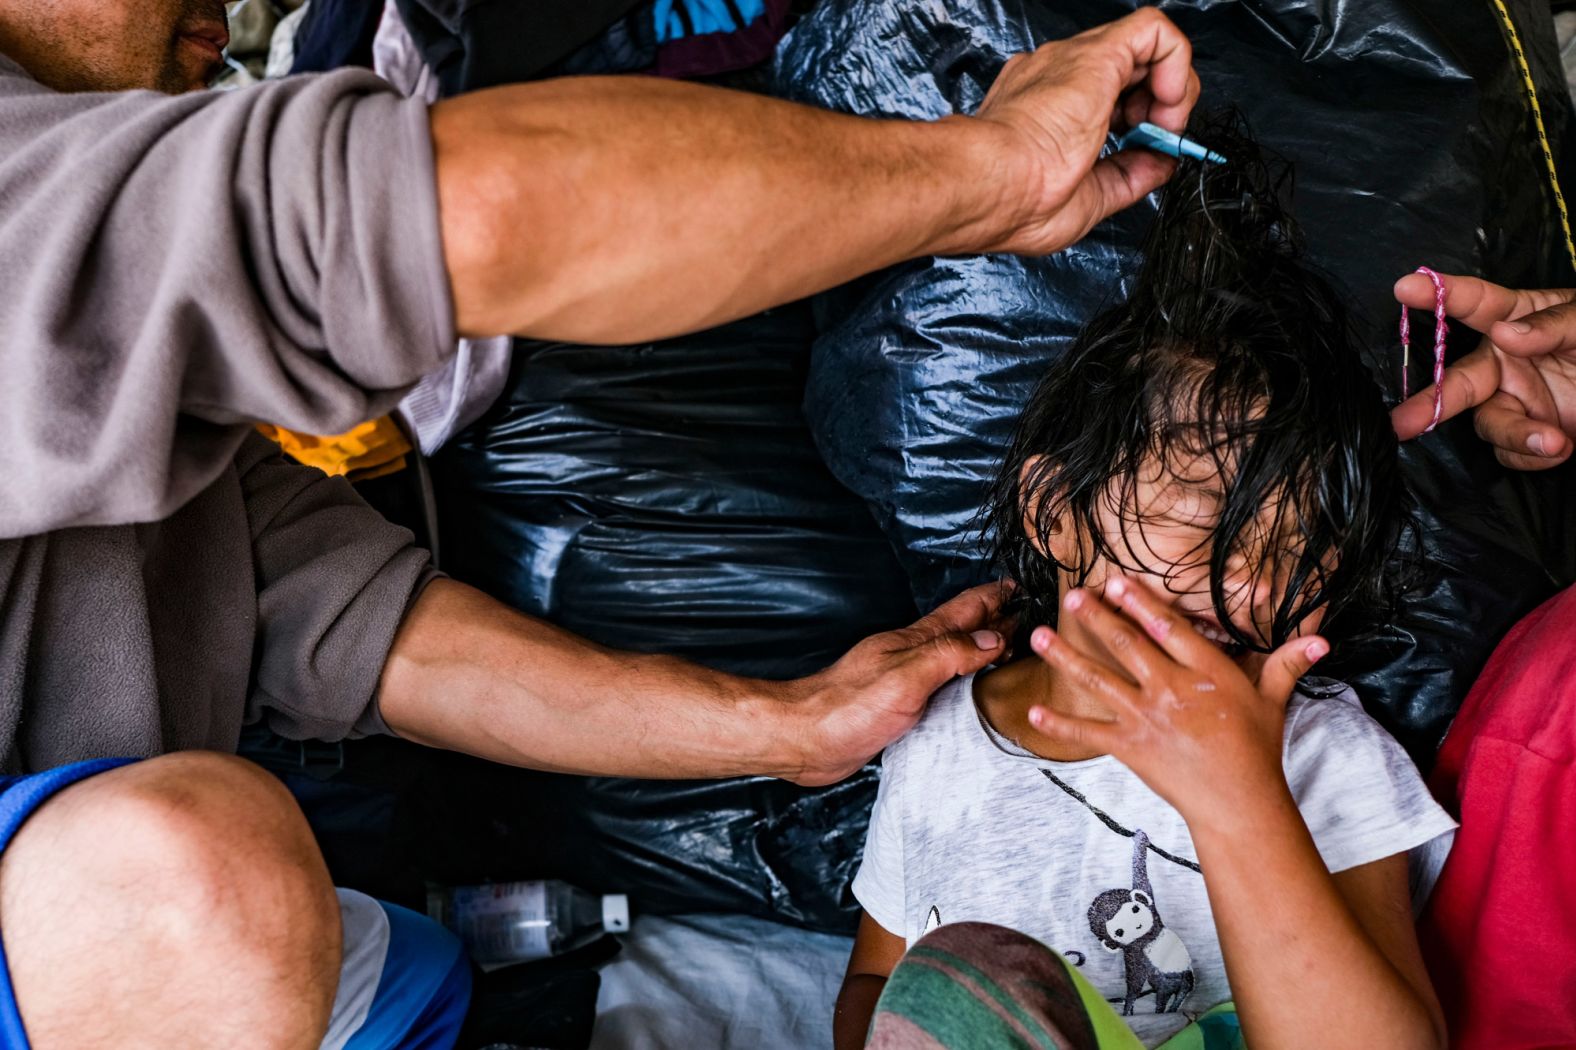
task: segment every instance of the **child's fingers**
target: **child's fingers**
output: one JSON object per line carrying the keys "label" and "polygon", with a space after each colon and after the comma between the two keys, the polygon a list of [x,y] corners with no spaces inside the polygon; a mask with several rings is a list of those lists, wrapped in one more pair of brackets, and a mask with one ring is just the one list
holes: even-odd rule
{"label": "child's fingers", "polygon": [[1191,669],[1202,670],[1225,658],[1221,651],[1197,632],[1188,621],[1162,602],[1145,587],[1120,575],[1109,578],[1105,588],[1107,596],[1142,628],[1173,660]]}
{"label": "child's fingers", "polygon": [[1138,692],[1132,685],[1108,668],[1081,653],[1046,627],[1038,627],[1031,635],[1030,644],[1033,651],[1042,659],[1088,691],[1104,701],[1119,714],[1131,714],[1138,710]]}
{"label": "child's fingers", "polygon": [[1274,703],[1285,704],[1289,699],[1298,681],[1329,649],[1328,643],[1317,635],[1294,638],[1275,650],[1268,658],[1260,674],[1258,686],[1260,694]]}
{"label": "child's fingers", "polygon": [[1093,592],[1082,588],[1070,590],[1063,602],[1066,612],[1080,620],[1088,631],[1098,638],[1107,651],[1141,684],[1147,684],[1164,671],[1170,661],[1145,638],[1129,619],[1120,616]]}
{"label": "child's fingers", "polygon": [[1036,705],[1029,710],[1028,717],[1030,723],[1041,733],[1051,739],[1080,748],[1110,754],[1117,750],[1121,745],[1123,737],[1117,723],[1061,714],[1044,706]]}

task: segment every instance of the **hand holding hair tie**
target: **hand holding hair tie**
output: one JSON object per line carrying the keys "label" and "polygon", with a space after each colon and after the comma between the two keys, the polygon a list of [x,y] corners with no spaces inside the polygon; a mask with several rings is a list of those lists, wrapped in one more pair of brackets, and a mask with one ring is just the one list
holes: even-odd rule
{"label": "hand holding hair tie", "polygon": [[[1411,396],[1391,412],[1392,424],[1402,441],[1423,434],[1438,422],[1473,408],[1477,434],[1494,446],[1498,460],[1509,468],[1527,470],[1547,469],[1570,459],[1576,434],[1576,290],[1513,290],[1468,276],[1437,275],[1445,312],[1485,336],[1477,349],[1437,373],[1434,387]],[[1395,286],[1395,297],[1405,308],[1439,307],[1438,287],[1420,272],[1403,277]]]}
{"label": "hand holding hair tie", "polygon": [[1116,576],[1107,582],[1105,598],[1079,587],[1064,598],[1064,616],[1077,618],[1119,665],[1120,671],[1074,646],[1047,627],[1038,627],[1030,638],[1033,652],[1112,711],[1112,720],[1072,716],[1038,705],[1029,712],[1029,722],[1049,738],[1114,755],[1196,827],[1232,818],[1249,797],[1271,797],[1267,787],[1285,783],[1282,761],[1285,709],[1298,681],[1329,649],[1320,636],[1298,636],[1269,655],[1256,684],[1223,651],[1200,635],[1188,621],[1133,579]]}

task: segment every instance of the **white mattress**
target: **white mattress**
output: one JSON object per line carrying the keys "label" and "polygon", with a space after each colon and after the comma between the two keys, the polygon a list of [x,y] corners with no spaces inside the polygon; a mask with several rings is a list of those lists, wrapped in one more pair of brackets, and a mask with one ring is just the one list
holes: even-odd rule
{"label": "white mattress", "polygon": [[852,943],[851,938],[815,933],[736,914],[637,918],[618,958],[603,969],[592,1050],[805,1050],[831,1047],[831,1013]]}

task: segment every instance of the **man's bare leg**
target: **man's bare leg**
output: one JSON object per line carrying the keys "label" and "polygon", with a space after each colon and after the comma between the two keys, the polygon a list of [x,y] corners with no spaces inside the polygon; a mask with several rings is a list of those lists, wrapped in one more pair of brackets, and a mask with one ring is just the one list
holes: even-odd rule
{"label": "man's bare leg", "polygon": [[69,787],[31,816],[0,859],[0,928],[20,1011],[34,1050],[194,1047],[316,1048],[325,1033],[339,978],[340,915],[329,875],[300,810],[276,780],[242,760],[210,753],[182,753],[115,769]]}

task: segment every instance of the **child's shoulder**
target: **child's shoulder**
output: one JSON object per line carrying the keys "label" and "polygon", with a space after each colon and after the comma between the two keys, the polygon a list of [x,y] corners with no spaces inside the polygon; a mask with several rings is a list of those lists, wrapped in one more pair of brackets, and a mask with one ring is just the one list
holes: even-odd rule
{"label": "child's shoulder", "polygon": [[1306,748],[1326,746],[1333,738],[1345,740],[1391,739],[1388,733],[1364,708],[1355,690],[1346,683],[1327,678],[1305,677],[1299,684],[1287,706],[1285,730],[1285,749],[1288,756]]}
{"label": "child's shoulder", "polygon": [[959,744],[983,735],[974,701],[973,687],[975,676],[971,674],[952,679],[932,694],[918,723],[902,737],[887,748],[883,763],[893,763],[913,754],[930,754],[955,751]]}
{"label": "child's shoulder", "polygon": [[973,688],[977,674],[969,674],[953,678],[939,688],[929,699],[925,713],[921,719],[920,725],[956,717],[973,709]]}
{"label": "child's shoulder", "polygon": [[[1288,707],[1284,764],[1288,784],[1328,870],[1338,872],[1429,843],[1450,833],[1455,823],[1434,800],[1413,760],[1388,731],[1363,708],[1354,691],[1340,682],[1306,679]],[[1438,864],[1423,876],[1430,881]]]}
{"label": "child's shoulder", "polygon": [[1403,794],[1427,793],[1414,762],[1393,736],[1366,711],[1351,686],[1331,679],[1304,679],[1288,705],[1283,758],[1288,781],[1301,802],[1311,795],[1345,794],[1354,790],[1360,792],[1379,782]]}

